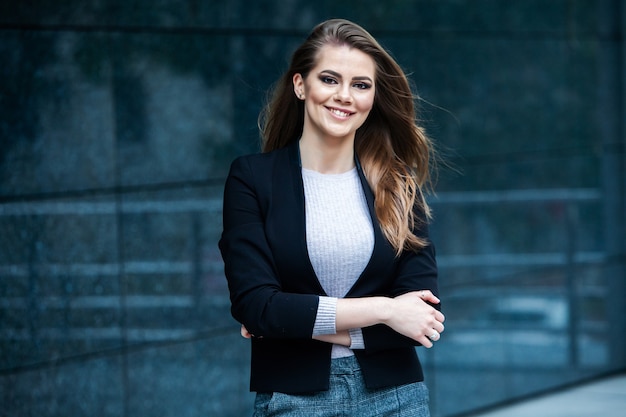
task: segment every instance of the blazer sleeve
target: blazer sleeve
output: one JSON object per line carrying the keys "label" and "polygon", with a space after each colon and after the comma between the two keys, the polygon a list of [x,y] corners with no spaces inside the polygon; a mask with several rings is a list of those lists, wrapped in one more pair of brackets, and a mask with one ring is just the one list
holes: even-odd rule
{"label": "blazer sleeve", "polygon": [[269,198],[267,194],[271,193],[271,173],[251,169],[250,158],[240,157],[233,162],[225,184],[223,208],[223,232],[218,244],[224,263],[224,270],[230,293],[232,316],[239,322],[245,325],[249,332],[257,337],[276,338],[311,338],[319,300],[318,295],[289,293],[283,292],[271,249],[266,237],[265,226],[264,202]]}
{"label": "blazer sleeve", "polygon": [[[438,280],[438,272],[435,247],[429,236],[428,223],[423,213],[420,209],[416,214],[417,218],[421,219],[414,233],[418,236],[427,240],[429,245],[418,251],[411,251],[405,250],[401,255],[398,261],[392,286],[389,295],[393,297],[412,291],[425,290],[430,290],[435,296],[439,297]],[[419,342],[398,333],[386,325],[376,325],[362,329],[366,351],[371,353],[387,349],[412,346],[420,346]],[[432,305],[440,311],[440,304]]]}

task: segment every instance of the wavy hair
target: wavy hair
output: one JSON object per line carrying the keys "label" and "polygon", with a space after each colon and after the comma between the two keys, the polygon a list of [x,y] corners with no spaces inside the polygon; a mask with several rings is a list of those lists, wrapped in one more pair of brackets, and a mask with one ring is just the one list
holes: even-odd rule
{"label": "wavy hair", "polygon": [[348,46],[359,50],[370,56],[375,63],[375,96],[373,106],[367,119],[355,134],[355,150],[369,184],[375,195],[375,212],[384,235],[394,248],[398,257],[403,250],[419,250],[429,243],[414,233],[415,229],[430,218],[430,210],[424,197],[423,188],[429,185],[433,150],[432,144],[422,127],[417,124],[414,96],[405,73],[385,49],[364,29],[355,23],[341,19],[333,19],[318,24],[299,48],[293,54],[289,68],[274,86],[267,104],[259,117],[263,152],[268,152],[285,146],[301,137],[304,121],[304,103],[295,96],[293,89],[293,76],[299,72],[305,79],[315,65],[319,50],[325,45]]}

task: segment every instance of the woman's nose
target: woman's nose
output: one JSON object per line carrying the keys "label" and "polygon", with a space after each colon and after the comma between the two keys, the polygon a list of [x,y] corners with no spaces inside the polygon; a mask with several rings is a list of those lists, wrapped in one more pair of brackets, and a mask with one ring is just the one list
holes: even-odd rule
{"label": "woman's nose", "polygon": [[351,94],[349,85],[341,85],[338,89],[335,98],[337,101],[346,102],[351,102],[352,100],[352,96]]}

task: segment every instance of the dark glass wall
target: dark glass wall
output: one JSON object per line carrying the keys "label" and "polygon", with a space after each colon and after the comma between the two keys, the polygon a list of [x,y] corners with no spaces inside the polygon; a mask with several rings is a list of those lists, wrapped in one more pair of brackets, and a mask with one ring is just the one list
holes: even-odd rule
{"label": "dark glass wall", "polygon": [[433,235],[437,246],[447,330],[435,349],[419,352],[426,365],[434,416],[451,416],[626,368],[625,210],[625,6],[618,0],[495,1],[365,1],[356,6],[323,1],[99,1],[0,3],[0,265],[0,399],[6,416],[248,415],[253,397],[248,391],[248,346],[232,318],[217,243],[221,229],[221,197],[224,178],[233,157],[259,150],[256,120],[268,87],[281,74],[292,51],[315,23],[330,17],[346,17],[365,25],[393,54],[409,74],[421,99],[422,121],[439,146],[442,159],[436,195],[429,197],[435,212]]}

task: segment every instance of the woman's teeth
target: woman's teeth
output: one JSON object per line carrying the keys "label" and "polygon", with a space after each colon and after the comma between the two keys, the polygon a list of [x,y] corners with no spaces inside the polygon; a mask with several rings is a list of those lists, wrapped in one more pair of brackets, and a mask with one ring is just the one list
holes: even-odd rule
{"label": "woman's teeth", "polygon": [[331,109],[330,111],[335,114],[341,117],[346,117],[350,115],[350,113],[344,112],[340,110],[336,109]]}

